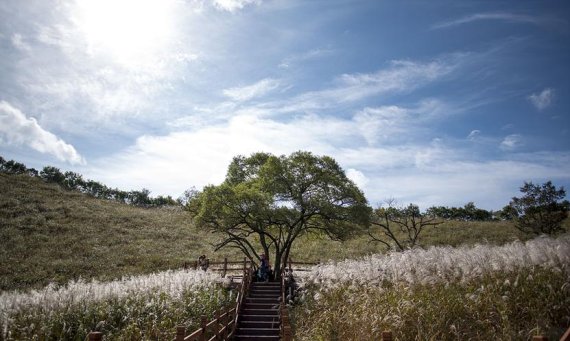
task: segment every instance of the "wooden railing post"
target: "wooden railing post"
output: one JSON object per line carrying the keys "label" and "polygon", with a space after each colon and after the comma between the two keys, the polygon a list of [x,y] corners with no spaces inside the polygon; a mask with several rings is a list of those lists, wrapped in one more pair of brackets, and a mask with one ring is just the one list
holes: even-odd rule
{"label": "wooden railing post", "polygon": [[176,327],[176,341],[184,341],[184,339],[186,335],[186,328],[184,325],[180,325]]}
{"label": "wooden railing post", "polygon": [[292,339],[291,327],[289,326],[285,326],[283,332],[283,341],[291,341]]}
{"label": "wooden railing post", "polygon": [[226,256],[224,259],[223,269],[222,276],[223,277],[225,278],[227,270],[227,268],[228,260]]}
{"label": "wooden railing post", "polygon": [[246,271],[247,265],[247,259],[248,258],[244,257],[243,266],[244,273]]}
{"label": "wooden railing post", "polygon": [[200,341],[204,341],[206,340],[207,324],[207,319],[205,315],[201,315],[201,321],[200,326],[201,324],[202,333],[200,336]]}
{"label": "wooden railing post", "polygon": [[221,326],[222,330],[223,329],[220,336],[221,336],[221,340],[226,340],[227,334],[227,325],[229,313],[229,309],[227,309],[222,315],[220,322]]}
{"label": "wooden railing post", "polygon": [[215,340],[219,340],[220,330],[220,314],[219,310],[215,310],[214,315],[214,319],[215,323],[213,325],[214,328]]}
{"label": "wooden railing post", "polygon": [[102,339],[102,333],[100,332],[90,332],[88,336],[89,341],[101,341]]}
{"label": "wooden railing post", "polygon": [[384,341],[392,341],[392,332],[390,331],[383,331],[381,335],[381,340]]}

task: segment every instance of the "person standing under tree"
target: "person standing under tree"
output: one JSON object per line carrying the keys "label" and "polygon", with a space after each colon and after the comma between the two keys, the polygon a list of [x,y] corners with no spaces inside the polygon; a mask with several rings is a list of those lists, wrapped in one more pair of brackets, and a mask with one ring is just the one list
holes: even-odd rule
{"label": "person standing under tree", "polygon": [[268,281],[269,279],[269,273],[270,269],[269,264],[267,257],[265,253],[261,253],[261,261],[260,266],[258,272],[258,280],[261,281]]}
{"label": "person standing under tree", "polygon": [[209,266],[209,259],[207,259],[205,255],[201,255],[198,260],[198,264],[199,268],[203,270],[203,271],[207,271],[207,270]]}

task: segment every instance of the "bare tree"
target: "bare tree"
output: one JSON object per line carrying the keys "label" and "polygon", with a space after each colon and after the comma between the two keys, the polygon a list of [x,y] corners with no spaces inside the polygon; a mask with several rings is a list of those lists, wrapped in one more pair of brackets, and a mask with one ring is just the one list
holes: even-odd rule
{"label": "bare tree", "polygon": [[411,248],[417,245],[419,236],[426,227],[434,227],[442,223],[437,217],[421,213],[418,205],[410,204],[406,207],[399,207],[394,199],[388,199],[385,206],[381,206],[374,210],[368,233],[372,242],[379,242],[391,249],[395,249],[401,251]]}

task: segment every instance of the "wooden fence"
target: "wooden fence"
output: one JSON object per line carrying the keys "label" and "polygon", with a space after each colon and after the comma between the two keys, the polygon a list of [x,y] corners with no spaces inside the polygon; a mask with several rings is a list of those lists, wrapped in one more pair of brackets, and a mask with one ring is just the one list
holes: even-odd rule
{"label": "wooden fence", "polygon": [[[253,267],[253,263],[244,256],[243,261],[228,261],[227,257],[220,261],[210,261],[208,258],[206,267],[207,271],[221,272],[220,273],[223,278],[230,273],[242,273],[245,269]],[[320,264],[318,262],[313,262],[293,261],[290,257],[285,265],[284,269],[290,271],[310,271],[310,267]],[[200,268],[200,264],[198,260],[194,261],[184,263],[184,269],[192,269],[196,270]]]}
{"label": "wooden fence", "polygon": [[240,288],[236,297],[236,305],[220,313],[216,312],[213,319],[208,322],[206,316],[201,316],[201,327],[187,336],[185,326],[177,326],[175,339],[172,341],[196,341],[231,340],[235,334],[238,318],[238,313],[243,305],[244,299],[249,290],[252,278],[252,268],[244,266],[243,276]]}
{"label": "wooden fence", "polygon": [[[253,276],[253,272],[254,266],[251,261],[244,257],[243,261],[228,261],[227,257],[222,261],[208,261],[207,271],[211,271],[220,272],[221,276],[224,277],[231,273],[236,277],[242,277],[241,283],[236,298],[235,305],[224,310],[220,311],[216,311],[212,320],[208,321],[206,316],[201,315],[200,328],[188,334],[185,326],[180,325],[176,327],[176,337],[171,341],[198,341],[231,340],[235,333],[239,313],[249,289]],[[287,289],[285,286],[285,276],[282,276],[281,289],[282,296],[279,311],[281,322],[281,338],[285,341],[292,341],[292,334],[288,311],[286,307],[286,297]],[[292,274],[295,271],[308,271],[308,268],[318,264],[314,262],[307,262],[293,261],[290,257],[284,268],[284,273]],[[101,341],[103,334],[100,332],[90,332],[88,336],[89,341]],[[200,265],[198,261],[184,263],[184,269],[198,269]]]}
{"label": "wooden fence", "polygon": [[[252,267],[251,263],[248,259],[244,257],[243,261],[228,261],[227,257],[222,261],[211,261],[207,258],[207,264],[206,268],[210,271],[220,272],[222,277],[226,277],[227,273],[239,273],[244,271],[248,268]],[[199,261],[194,261],[190,262],[184,262],[184,269],[192,269],[196,270],[200,268]]]}

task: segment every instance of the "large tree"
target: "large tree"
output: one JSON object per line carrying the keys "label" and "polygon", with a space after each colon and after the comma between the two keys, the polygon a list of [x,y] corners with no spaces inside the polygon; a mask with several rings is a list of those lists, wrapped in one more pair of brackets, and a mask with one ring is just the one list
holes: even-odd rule
{"label": "large tree", "polygon": [[321,232],[334,239],[343,239],[355,225],[367,226],[370,215],[370,209],[362,192],[347,176],[335,160],[327,156],[316,156],[309,152],[298,151],[288,156],[276,156],[265,153],[257,153],[248,157],[240,156],[235,157],[229,166],[225,181],[217,186],[207,186],[189,201],[188,207],[198,225],[222,234],[223,238],[216,246],[216,250],[226,246],[239,248],[251,261],[259,261],[261,251],[274,260],[274,268],[278,278],[294,243],[299,236],[312,231]]}
{"label": "large tree", "polygon": [[550,180],[542,185],[538,185],[526,181],[520,190],[524,195],[521,197],[513,197],[509,204],[511,213],[514,217],[515,224],[518,229],[524,232],[534,234],[553,234],[564,231],[562,223],[568,216],[568,212],[570,208],[570,203],[564,199],[566,195],[564,188],[557,189]]}

